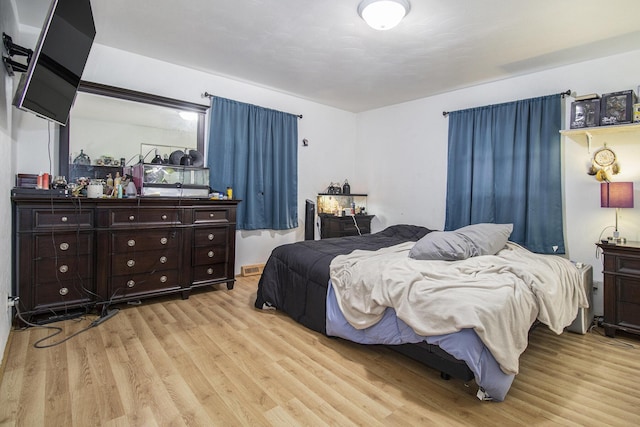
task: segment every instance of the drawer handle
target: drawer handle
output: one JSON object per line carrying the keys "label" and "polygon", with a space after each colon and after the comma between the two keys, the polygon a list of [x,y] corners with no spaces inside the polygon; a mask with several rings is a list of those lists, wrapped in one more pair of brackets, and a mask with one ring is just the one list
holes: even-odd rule
{"label": "drawer handle", "polygon": [[68,272],[69,268],[67,265],[62,265],[59,267],[59,271],[62,273],[64,273]]}
{"label": "drawer handle", "polygon": [[127,282],[127,287],[131,288],[135,286],[135,282],[134,280],[130,280],[128,281]]}
{"label": "drawer handle", "polygon": [[209,213],[209,217],[212,218],[216,217],[215,216],[215,213]]}
{"label": "drawer handle", "polygon": [[214,251],[209,251],[208,253],[208,257],[211,258],[215,255]]}
{"label": "drawer handle", "polygon": [[69,291],[68,288],[64,287],[59,289],[59,294],[63,296],[67,295]]}
{"label": "drawer handle", "polygon": [[135,220],[135,216],[134,215],[130,215],[128,219],[131,221],[134,221]]}
{"label": "drawer handle", "polygon": [[210,275],[214,274],[213,273],[213,268],[208,268],[207,270],[207,274]]}
{"label": "drawer handle", "polygon": [[70,245],[68,243],[64,242],[59,245],[60,250],[65,251],[69,249]]}
{"label": "drawer handle", "polygon": [[164,237],[160,239],[160,243],[163,245],[166,245],[168,241],[169,240],[165,237]]}
{"label": "drawer handle", "polygon": [[165,214],[164,213],[161,217],[162,220],[166,220],[167,219],[167,215]]}
{"label": "drawer handle", "polygon": [[214,237],[214,234],[210,233],[212,234],[208,234],[208,240],[210,240],[210,241],[214,239],[215,235]]}
{"label": "drawer handle", "polygon": [[168,279],[167,276],[164,275],[160,277],[160,282],[163,283],[167,282]]}
{"label": "drawer handle", "polygon": [[160,259],[160,263],[165,264],[167,261],[167,257],[165,256],[161,256]]}
{"label": "drawer handle", "polygon": [[135,246],[136,243],[134,239],[129,239],[131,240],[128,240],[127,244],[130,248],[131,247]]}
{"label": "drawer handle", "polygon": [[66,222],[68,221],[68,217],[64,216],[62,218],[61,216],[61,220],[62,222]]}
{"label": "drawer handle", "polygon": [[127,261],[127,266],[129,267],[133,267],[135,264],[135,260],[131,259]]}

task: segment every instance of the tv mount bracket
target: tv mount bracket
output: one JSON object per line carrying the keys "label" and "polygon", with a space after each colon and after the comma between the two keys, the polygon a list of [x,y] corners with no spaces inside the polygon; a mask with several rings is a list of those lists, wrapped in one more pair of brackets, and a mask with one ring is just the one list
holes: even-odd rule
{"label": "tv mount bracket", "polygon": [[[33,54],[33,50],[25,48],[14,43],[13,42],[10,36],[3,32],[2,37],[3,44],[9,56],[2,55],[2,60],[9,76],[13,76],[15,72],[26,72],[27,70]],[[11,59],[14,55],[25,56],[27,57],[27,63],[26,65]]]}

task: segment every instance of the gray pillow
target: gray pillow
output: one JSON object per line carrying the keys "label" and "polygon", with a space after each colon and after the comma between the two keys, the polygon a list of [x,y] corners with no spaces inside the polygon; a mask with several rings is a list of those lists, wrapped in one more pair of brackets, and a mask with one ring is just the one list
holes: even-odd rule
{"label": "gray pillow", "polygon": [[513,224],[498,224],[483,223],[466,226],[450,232],[434,231],[424,236],[413,246],[409,253],[409,257],[419,260],[460,260],[475,256],[488,255],[494,255],[505,246],[513,229]]}

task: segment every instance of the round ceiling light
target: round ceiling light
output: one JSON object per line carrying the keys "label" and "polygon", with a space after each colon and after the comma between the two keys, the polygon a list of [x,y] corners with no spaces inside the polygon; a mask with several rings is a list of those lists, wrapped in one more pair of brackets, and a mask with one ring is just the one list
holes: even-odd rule
{"label": "round ceiling light", "polygon": [[387,30],[397,26],[400,22],[410,11],[410,4],[408,0],[363,0],[358,7],[358,13],[368,25],[377,30]]}

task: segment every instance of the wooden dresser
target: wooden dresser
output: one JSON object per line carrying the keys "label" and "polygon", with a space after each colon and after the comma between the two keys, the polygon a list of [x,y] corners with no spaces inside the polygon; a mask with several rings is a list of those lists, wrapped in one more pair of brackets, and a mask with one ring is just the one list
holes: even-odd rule
{"label": "wooden dresser", "polygon": [[607,336],[613,337],[618,329],[631,333],[640,334],[640,242],[627,242],[623,244],[597,244],[603,250],[604,262],[604,314],[603,325]]}
{"label": "wooden dresser", "polygon": [[179,293],[186,299],[194,287],[225,283],[230,290],[234,286],[236,200],[223,200],[165,198],[97,199],[29,197],[14,195],[12,199],[14,236],[13,249],[13,293],[20,297],[19,309],[25,319],[49,321],[72,316],[76,312],[85,312],[106,304],[133,301],[156,296]]}

